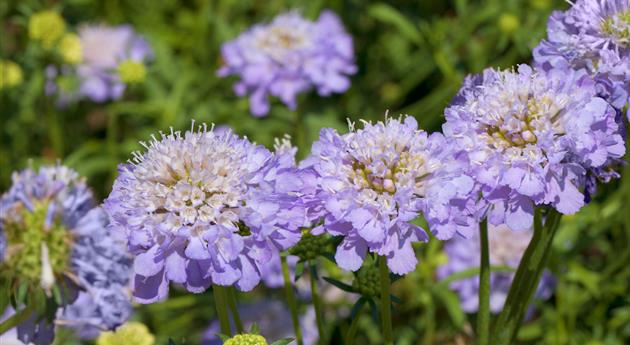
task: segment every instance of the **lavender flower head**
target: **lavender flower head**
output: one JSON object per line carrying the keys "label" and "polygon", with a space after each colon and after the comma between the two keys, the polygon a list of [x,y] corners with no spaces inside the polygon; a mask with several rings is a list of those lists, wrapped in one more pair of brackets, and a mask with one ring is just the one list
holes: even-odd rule
{"label": "lavender flower head", "polygon": [[598,96],[594,81],[584,70],[556,69],[548,71],[534,70],[526,65],[520,65],[517,71],[497,71],[488,69],[482,75],[469,78],[452,104],[445,111],[446,121],[442,128],[446,136],[453,139],[468,161],[471,176],[481,185],[484,199],[490,206],[489,220],[496,225],[504,223],[516,231],[532,228],[534,205],[549,205],[565,215],[575,213],[583,206],[585,198],[581,190],[584,186],[587,173],[596,173],[605,168],[612,159],[618,159],[624,155],[625,149],[620,127],[617,123],[615,110],[604,100]]}
{"label": "lavender flower head", "polygon": [[142,81],[146,73],[144,64],[154,56],[151,49],[146,40],[135,32],[131,26],[125,25],[111,27],[100,25],[87,25],[79,27],[78,34],[82,51],[82,60],[77,66],[65,66],[60,69],[50,66],[47,70],[47,81],[46,90],[48,94],[58,94],[60,105],[86,97],[93,101],[98,103],[121,98],[127,85]]}
{"label": "lavender flower head", "polygon": [[268,94],[277,97],[293,111],[297,105],[297,95],[314,87],[321,96],[345,92],[350,86],[349,75],[356,73],[352,43],[352,39],[346,32],[339,18],[332,11],[324,11],[315,22],[304,19],[298,12],[294,11],[277,16],[271,23],[256,25],[232,41],[225,43],[222,48],[222,56],[225,64],[218,72],[219,76],[237,75],[241,80],[235,84],[234,89],[239,96],[249,95],[251,112],[255,116],[265,116],[269,111]]}
{"label": "lavender flower head", "polygon": [[534,51],[535,63],[542,68],[547,69],[555,67],[570,66],[575,69],[586,68],[596,79],[600,84],[601,94],[620,111],[628,102],[630,86],[630,0],[577,0],[570,9],[564,12],[558,11],[554,12],[548,21],[548,39],[542,41]]}
{"label": "lavender flower head", "polygon": [[[533,234],[531,229],[523,231],[514,232],[505,226],[490,226],[488,237],[490,253],[490,262],[492,266],[504,266],[517,268]],[[447,278],[453,274],[473,268],[479,267],[481,247],[478,232],[473,237],[468,239],[456,235],[450,240],[445,242],[444,249],[448,259],[447,263],[438,268],[437,275],[440,280]],[[490,279],[490,311],[496,314],[502,310],[515,273],[507,272],[492,272]],[[449,287],[458,293],[462,310],[469,313],[477,312],[478,306],[479,276],[453,281]],[[550,297],[555,283],[553,276],[546,270],[537,288],[536,298],[543,299]]]}
{"label": "lavender flower head", "polygon": [[472,205],[467,200],[474,187],[472,179],[459,173],[459,163],[452,158],[450,147],[441,134],[428,135],[417,128],[417,124],[413,116],[399,119],[389,118],[375,124],[365,123],[363,129],[355,130],[353,123],[348,134],[341,135],[332,129],[323,129],[320,134],[320,140],[313,144],[312,155],[303,162],[303,169],[313,169],[317,176],[319,188],[316,195],[321,205],[312,216],[316,225],[323,221],[322,225],[314,229],[315,234],[324,230],[334,236],[344,236],[343,240],[337,248],[335,258],[341,268],[354,271],[359,269],[368,251],[387,257],[387,263],[393,273],[405,274],[413,270],[417,262],[412,245],[415,241],[425,241],[429,238],[422,229],[410,222],[422,214],[440,238],[447,238],[456,232],[467,234],[474,229],[475,223],[469,209]]}
{"label": "lavender flower head", "polygon": [[204,292],[212,283],[225,286],[236,285],[240,290],[249,291],[259,283],[263,265],[277,255],[277,251],[288,248],[300,239],[300,227],[304,225],[306,212],[296,191],[301,187],[299,179],[295,178],[295,168],[285,154],[275,155],[263,147],[240,138],[228,130],[218,134],[204,126],[197,131],[192,130],[183,134],[173,131],[142,145],[147,149],[145,153],[135,152],[130,163],[119,166],[119,175],[105,204],[114,228],[127,234],[129,248],[135,256],[134,296],[140,303],[149,303],[166,298],[170,282],[180,284],[193,293]]}
{"label": "lavender flower head", "polygon": [[[27,284],[30,294],[42,289],[50,299],[53,291],[60,291],[63,297],[55,316],[54,323],[79,328],[112,329],[125,321],[131,313],[131,304],[127,289],[131,271],[131,261],[122,241],[106,229],[108,222],[106,214],[96,204],[92,194],[78,174],[70,169],[60,165],[41,168],[37,171],[29,169],[14,174],[12,188],[0,198],[0,232],[5,239],[6,245],[0,265],[1,279],[10,284]],[[31,319],[17,326],[18,335],[24,343],[47,344],[52,342],[54,325],[43,315],[34,314]]]}

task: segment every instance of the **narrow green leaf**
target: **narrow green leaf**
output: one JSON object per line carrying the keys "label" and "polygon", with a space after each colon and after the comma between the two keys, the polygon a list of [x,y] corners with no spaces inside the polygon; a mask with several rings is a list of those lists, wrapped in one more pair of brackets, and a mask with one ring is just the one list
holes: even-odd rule
{"label": "narrow green leaf", "polygon": [[271,345],[286,345],[290,343],[295,339],[292,338],[285,338],[278,340],[272,343]]}
{"label": "narrow green leaf", "polygon": [[349,292],[356,292],[353,287],[347,284],[333,278],[329,277],[323,277],[324,280],[337,287],[344,291]]}

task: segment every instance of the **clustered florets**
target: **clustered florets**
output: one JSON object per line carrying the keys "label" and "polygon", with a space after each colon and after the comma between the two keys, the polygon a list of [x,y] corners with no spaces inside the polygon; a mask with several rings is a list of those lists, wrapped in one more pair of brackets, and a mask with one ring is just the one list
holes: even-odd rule
{"label": "clustered florets", "polygon": [[554,69],[549,71],[535,70],[526,65],[520,65],[517,71],[502,71],[486,70],[483,75],[468,79],[464,87],[451,105],[445,110],[446,120],[443,129],[446,136],[455,140],[468,163],[469,172],[482,187],[483,197],[479,204],[487,203],[491,206],[490,219],[495,225],[506,224],[515,230],[526,229],[532,227],[534,206],[539,205],[549,205],[566,214],[576,213],[584,204],[586,198],[581,191],[589,174],[594,173],[607,166],[612,160],[621,158],[626,151],[620,125],[616,122],[615,111],[604,99],[598,97],[595,81],[582,70]]}
{"label": "clustered florets", "polygon": [[112,218],[113,226],[124,231],[128,236],[130,250],[136,255],[135,272],[135,296],[138,301],[149,302],[166,297],[169,281],[182,284],[191,292],[202,292],[212,283],[223,285],[236,284],[241,290],[251,290],[259,281],[262,268],[281,249],[287,249],[300,239],[300,227],[304,225],[306,212],[300,202],[298,189],[302,183],[294,172],[292,150],[286,149],[275,155],[263,147],[239,138],[228,130],[220,134],[204,128],[198,131],[172,132],[145,145],[147,153],[135,153],[132,162],[119,168],[121,174],[105,204]]}
{"label": "clustered florets", "polygon": [[322,96],[343,92],[349,88],[350,84],[348,77],[356,72],[353,53],[352,38],[346,33],[340,20],[333,12],[325,11],[320,16],[318,20],[314,22],[305,19],[297,12],[289,12],[276,17],[271,23],[255,26],[235,39],[223,45],[222,54],[224,65],[217,73],[221,76],[235,75],[240,77],[240,81],[235,84],[234,89],[239,96],[249,95],[251,113],[256,116],[265,116],[270,110],[268,95],[277,97],[292,110],[297,107],[297,95],[313,88]]}
{"label": "clustered florets", "polygon": [[321,207],[313,207],[311,217],[315,223],[323,223],[315,229],[314,233],[324,230],[334,236],[344,236],[335,256],[338,264],[345,269],[355,271],[359,269],[367,252],[373,252],[387,257],[389,267],[394,273],[405,274],[414,269],[417,261],[411,243],[418,241],[426,241],[428,237],[425,232],[411,221],[423,214],[433,230],[441,236],[448,237],[457,232],[467,233],[473,226],[473,216],[465,199],[473,189],[473,181],[460,173],[459,165],[449,151],[444,139],[440,134],[428,135],[418,129],[416,121],[410,116],[400,120],[391,118],[375,124],[365,123],[363,129],[355,130],[351,124],[349,134],[341,135],[330,129],[322,129],[319,140],[313,146],[311,156],[302,163],[302,168],[314,171],[319,189],[315,192]]}
{"label": "clustered florets", "polygon": [[[4,250],[0,251],[0,271],[3,279],[16,286],[25,284],[31,292],[40,289],[49,296],[63,291],[59,312],[56,316],[58,322],[77,328],[87,329],[91,328],[112,329],[125,321],[131,313],[131,306],[127,293],[131,260],[124,247],[124,241],[107,230],[108,219],[102,209],[96,206],[92,195],[84,182],[75,171],[62,166],[41,167],[38,171],[30,169],[14,174],[12,187],[0,200],[0,237],[4,238]],[[28,322],[18,326],[18,334],[21,340],[27,343],[46,344],[52,337],[54,326],[41,315],[35,315],[30,322],[40,324],[36,327]]]}

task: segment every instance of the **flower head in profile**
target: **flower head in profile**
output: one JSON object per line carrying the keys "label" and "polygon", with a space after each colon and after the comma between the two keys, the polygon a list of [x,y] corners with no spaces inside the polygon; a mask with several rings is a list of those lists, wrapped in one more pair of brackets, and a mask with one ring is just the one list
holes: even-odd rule
{"label": "flower head in profile", "polygon": [[[62,56],[74,64],[71,69],[67,66],[62,67],[60,72],[58,68],[50,66],[53,70],[47,73],[48,77],[47,94],[58,94],[61,106],[69,100],[76,100],[85,97],[95,102],[121,99],[127,84],[142,82],[146,74],[145,63],[152,58],[153,53],[146,40],[140,36],[128,25],[123,25],[111,27],[100,25],[85,25],[78,28],[78,41],[71,38],[62,40]],[[72,88],[61,84],[60,75],[68,75],[76,80]]]}
{"label": "flower head in profile", "polygon": [[300,201],[298,190],[301,182],[295,176],[296,169],[284,154],[274,154],[265,148],[238,137],[230,131],[216,133],[204,125],[198,131],[164,133],[145,145],[146,153],[135,152],[129,164],[121,165],[111,193],[105,202],[105,209],[110,215],[113,227],[126,234],[130,249],[135,256],[134,296],[140,303],[150,303],[167,297],[169,282],[181,284],[190,292],[200,293],[213,284],[226,286],[235,285],[246,292],[256,286],[260,280],[262,266],[281,250],[290,247],[300,239],[300,227],[304,225],[306,212]]}
{"label": "flower head in profile", "polygon": [[342,93],[350,87],[349,75],[356,73],[352,43],[352,39],[346,32],[339,18],[331,11],[324,11],[316,21],[309,21],[295,11],[279,15],[271,23],[256,25],[235,39],[222,45],[222,56],[225,65],[217,72],[221,76],[237,75],[240,79],[233,88],[239,96],[249,95],[251,112],[255,116],[265,116],[269,111],[268,95],[277,97],[291,109],[297,108],[297,95],[315,88],[320,96],[327,96],[333,93]]}
{"label": "flower head in profile", "polygon": [[[50,305],[58,306],[55,323],[78,328],[92,327],[102,329],[112,329],[125,321],[131,313],[130,299],[126,291],[131,271],[131,260],[124,247],[124,242],[106,229],[108,222],[106,214],[99,208],[85,183],[75,171],[60,165],[43,167],[38,170],[28,169],[13,175],[13,184],[9,191],[0,198],[0,234],[4,243],[0,265],[1,281],[14,286],[22,285],[27,287],[27,297],[44,293],[49,300]],[[18,335],[25,343],[47,344],[52,341],[53,324],[45,317],[36,313],[28,320],[18,326]],[[22,307],[27,307],[34,302],[27,299]],[[60,301],[55,295],[62,296]]]}
{"label": "flower head in profile", "polygon": [[441,134],[430,135],[418,129],[413,116],[399,119],[390,118],[376,124],[364,123],[363,129],[357,129],[351,124],[349,133],[342,135],[331,129],[322,129],[320,139],[314,143],[311,156],[303,162],[302,168],[315,171],[318,188],[315,194],[320,208],[311,208],[313,223],[322,225],[314,229],[314,235],[324,230],[334,236],[342,236],[343,240],[337,248],[335,258],[340,268],[355,271],[360,268],[367,253],[371,252],[386,257],[388,265],[393,273],[405,274],[413,270],[417,262],[412,246],[412,242],[428,240],[426,233],[411,221],[423,214],[434,232],[441,238],[447,238],[456,232],[467,234],[474,226],[472,203],[467,201],[474,188],[472,179],[462,174],[459,162],[454,159],[450,146]]}
{"label": "flower head in profile", "polygon": [[443,128],[445,135],[455,141],[470,169],[469,173],[482,185],[483,201],[490,205],[489,219],[495,225],[504,223],[514,230],[527,229],[532,226],[534,207],[538,205],[548,205],[565,214],[575,213],[583,206],[585,199],[582,189],[588,176],[606,168],[611,160],[622,158],[625,148],[620,127],[616,121],[616,112],[605,100],[597,96],[597,89],[594,81],[584,70],[554,69],[549,71],[535,70],[526,65],[520,65],[517,70],[496,71],[488,69],[481,75],[468,78],[459,94],[445,111],[446,121]]}
{"label": "flower head in profile", "polygon": [[594,75],[601,88],[602,96],[608,100],[616,109],[621,110],[627,104],[630,94],[630,39],[630,0],[578,0],[565,12],[558,11],[554,12],[548,22],[548,37],[537,46],[534,51],[534,58],[537,65],[545,70],[556,67],[569,66],[575,69],[584,68]]}
{"label": "flower head in profile", "polygon": [[[531,229],[515,232],[503,225],[501,226],[490,226],[488,234],[490,261],[491,265],[496,266],[510,267],[516,270],[533,234]],[[456,273],[475,268],[479,266],[481,249],[478,232],[468,239],[459,236],[455,236],[444,244],[444,250],[448,259],[447,263],[438,268],[437,274],[440,280],[445,279]],[[492,272],[490,279],[490,311],[496,314],[502,310],[514,276],[514,272]],[[458,293],[460,300],[460,305],[465,312],[473,313],[478,311],[479,281],[479,276],[457,280],[450,284],[450,288]],[[551,274],[545,271],[537,289],[536,298],[545,299],[550,296],[554,286],[554,280]]]}

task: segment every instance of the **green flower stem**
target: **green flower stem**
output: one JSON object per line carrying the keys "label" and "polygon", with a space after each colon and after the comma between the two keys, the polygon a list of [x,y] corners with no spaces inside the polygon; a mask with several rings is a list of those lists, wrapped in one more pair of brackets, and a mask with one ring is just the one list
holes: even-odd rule
{"label": "green flower stem", "polygon": [[364,309],[365,304],[362,304],[360,308],[357,310],[356,314],[352,320],[346,337],[346,345],[351,345],[355,342],[354,341],[356,334],[358,328],[359,322],[358,322],[362,313],[363,307]]}
{"label": "green flower stem", "polygon": [[390,284],[389,269],[387,265],[387,258],[384,256],[379,256],[379,264],[380,278],[381,290],[380,307],[383,337],[385,345],[393,345],[393,338],[391,314],[390,289]]}
{"label": "green flower stem", "polygon": [[296,340],[298,345],[303,345],[302,335],[301,330],[299,323],[298,312],[297,305],[289,272],[289,269],[287,261],[286,255],[281,255],[281,262],[284,280],[285,286],[285,291],[287,300],[291,313],[292,322],[293,322]]}
{"label": "green flower stem", "polygon": [[0,335],[1,335],[14,328],[21,323],[28,319],[35,309],[35,305],[33,304],[17,312],[10,317],[3,321],[0,325]]}
{"label": "green flower stem", "polygon": [[534,217],[534,235],[522,258],[513,281],[503,309],[498,318],[494,328],[492,344],[501,345],[513,344],[530,301],[537,287],[549,255],[553,239],[561,219],[561,214],[553,209],[549,209],[544,226],[543,225],[541,208],[537,208]]}
{"label": "green flower stem", "polygon": [[220,323],[221,334],[232,337],[231,330],[227,305],[228,296],[226,292],[226,288],[218,285],[214,284],[213,289],[215,304]]}
{"label": "green flower stem", "polygon": [[311,271],[310,274],[310,284],[312,300],[316,316],[316,321],[320,342],[323,342],[324,336],[323,318],[322,315],[321,304],[318,293],[316,263],[315,259],[309,262]]}
{"label": "green flower stem", "polygon": [[490,303],[490,268],[489,255],[488,228],[487,219],[483,219],[479,225],[480,233],[481,254],[480,259],[480,272],[479,301],[479,310],[477,316],[477,345],[489,345],[490,311],[489,307]]}
{"label": "green flower stem", "polygon": [[241,334],[244,333],[244,329],[243,324],[240,317],[237,306],[237,301],[236,292],[234,287],[230,287],[227,291],[228,291],[228,304],[232,313],[233,318],[236,326],[237,333]]}

